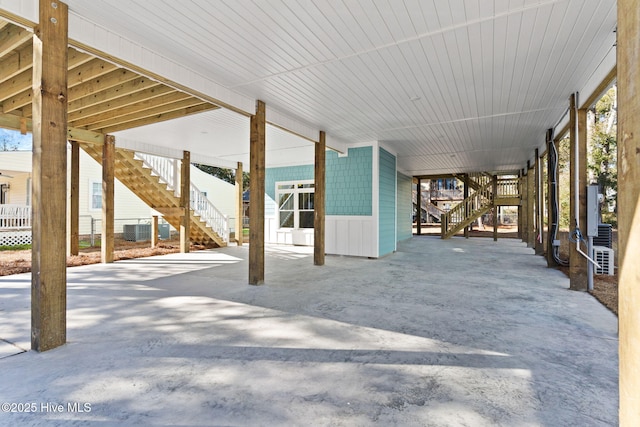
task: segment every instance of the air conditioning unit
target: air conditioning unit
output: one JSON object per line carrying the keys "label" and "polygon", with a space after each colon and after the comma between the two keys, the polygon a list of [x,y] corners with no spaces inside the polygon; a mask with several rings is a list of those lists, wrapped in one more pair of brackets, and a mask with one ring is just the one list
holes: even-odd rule
{"label": "air conditioning unit", "polygon": [[601,268],[595,267],[593,272],[598,275],[614,275],[614,252],[612,249],[602,246],[593,246],[593,259],[599,264]]}

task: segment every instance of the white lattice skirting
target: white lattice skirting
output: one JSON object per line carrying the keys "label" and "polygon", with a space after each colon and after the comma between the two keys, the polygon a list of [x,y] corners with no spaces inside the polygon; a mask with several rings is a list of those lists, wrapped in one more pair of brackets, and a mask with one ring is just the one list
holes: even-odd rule
{"label": "white lattice skirting", "polygon": [[31,230],[24,230],[20,231],[0,231],[0,246],[13,246],[25,244],[31,244],[32,242]]}

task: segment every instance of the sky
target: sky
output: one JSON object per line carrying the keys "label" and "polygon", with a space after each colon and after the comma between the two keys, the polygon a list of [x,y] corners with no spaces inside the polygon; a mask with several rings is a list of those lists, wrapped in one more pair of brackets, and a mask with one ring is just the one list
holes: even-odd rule
{"label": "sky", "polygon": [[32,146],[32,136],[29,132],[26,136],[19,133],[21,132],[10,130],[0,129],[0,151],[5,150],[19,150],[23,151],[27,150],[31,150]]}

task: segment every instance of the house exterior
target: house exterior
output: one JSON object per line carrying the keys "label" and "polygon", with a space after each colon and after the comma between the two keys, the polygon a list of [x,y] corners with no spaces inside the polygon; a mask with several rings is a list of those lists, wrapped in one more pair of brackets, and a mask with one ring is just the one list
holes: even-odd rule
{"label": "house exterior", "polygon": [[[331,151],[326,152],[326,208],[325,249],[327,254],[358,256],[377,258],[394,252],[398,241],[410,238],[412,233],[411,192],[411,178],[397,169],[396,155],[390,150],[377,142],[351,146],[344,155]],[[299,165],[266,169],[265,241],[275,243],[313,245],[314,164]]]}
{"label": "house exterior", "polygon": [[[11,245],[31,242],[30,229],[30,220],[26,222],[26,217],[30,217],[31,196],[32,156],[31,151],[0,151],[0,187],[3,191],[0,206],[0,245]],[[102,216],[102,166],[81,149],[80,155],[79,204],[79,236],[99,235],[100,231],[100,223]],[[151,208],[120,182],[116,180],[114,191],[115,222],[114,233],[122,233],[125,225],[150,222],[153,215],[163,216]],[[191,165],[191,182],[202,192],[226,215],[232,218],[235,214],[235,189],[233,185],[205,173]],[[19,225],[15,220],[12,222],[7,218],[15,216],[17,212],[26,216]]]}

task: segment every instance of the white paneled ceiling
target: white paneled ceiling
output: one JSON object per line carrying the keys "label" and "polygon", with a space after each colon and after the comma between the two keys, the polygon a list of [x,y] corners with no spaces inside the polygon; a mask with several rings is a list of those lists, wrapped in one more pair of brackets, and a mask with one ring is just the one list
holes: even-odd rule
{"label": "white paneled ceiling", "polygon": [[[615,49],[616,0],[191,0],[67,0],[71,13],[117,34],[251,99],[260,99],[270,106],[351,144],[377,140],[397,153],[399,168],[412,175],[488,170],[492,171],[521,169],[544,142],[545,130],[555,125],[566,111],[570,94],[580,90],[598,72],[604,76],[611,68],[602,70],[605,58]],[[180,139],[185,148],[234,161],[248,159],[246,120],[231,120],[218,110],[181,120],[181,126],[192,129],[193,136]],[[273,132],[267,143],[283,146],[271,155],[271,161],[282,155],[282,164],[311,154],[310,141],[292,142],[281,132]],[[145,135],[131,131],[127,137],[142,139]],[[212,137],[223,134],[222,128],[236,136]],[[234,122],[243,129],[230,131]],[[171,132],[163,126],[161,135]]]}

